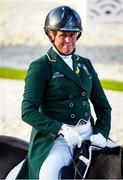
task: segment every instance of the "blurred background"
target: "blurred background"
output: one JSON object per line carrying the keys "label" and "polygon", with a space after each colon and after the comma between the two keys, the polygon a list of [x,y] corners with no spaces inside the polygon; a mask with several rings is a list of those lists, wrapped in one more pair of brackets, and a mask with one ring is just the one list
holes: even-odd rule
{"label": "blurred background", "polygon": [[[79,39],[77,47],[77,53],[90,59],[92,62],[98,74],[100,79],[107,79],[119,81],[123,81],[123,0],[59,0],[0,0],[0,67],[6,67],[18,69],[27,69],[30,63],[46,53],[51,45],[43,30],[45,18],[49,11],[53,8],[60,5],[68,5],[75,9],[80,15],[82,19],[83,29],[82,37]],[[23,122],[21,119],[21,103],[23,96],[24,80],[14,80],[4,79],[0,78],[0,134],[4,134],[18,137],[24,139],[29,140],[31,127]],[[109,90],[105,90],[106,93],[112,107],[112,128],[110,136],[116,143],[123,145],[123,92]]]}

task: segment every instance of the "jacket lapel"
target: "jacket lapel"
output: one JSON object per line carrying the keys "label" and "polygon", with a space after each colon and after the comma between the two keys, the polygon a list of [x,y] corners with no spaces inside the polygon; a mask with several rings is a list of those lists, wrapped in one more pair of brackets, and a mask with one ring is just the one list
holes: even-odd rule
{"label": "jacket lapel", "polygon": [[[78,77],[74,71],[70,68],[69,67],[59,55],[51,48],[48,52],[47,54],[50,64],[59,70],[59,72],[63,73],[63,74],[76,83],[79,87],[83,89],[80,78]],[[74,56],[74,60],[76,60],[75,58]]]}

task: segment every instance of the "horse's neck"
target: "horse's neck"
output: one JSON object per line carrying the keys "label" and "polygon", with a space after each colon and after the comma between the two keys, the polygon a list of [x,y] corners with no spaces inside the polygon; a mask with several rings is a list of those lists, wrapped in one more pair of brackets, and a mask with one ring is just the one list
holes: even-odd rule
{"label": "horse's neck", "polygon": [[122,174],[121,172],[123,169],[121,171],[121,161],[122,159],[120,154],[121,150],[121,148],[119,147],[117,148],[107,149],[95,151],[93,152],[91,165],[88,174],[87,178],[108,179],[120,179],[122,178]]}
{"label": "horse's neck", "polygon": [[122,180],[123,178],[123,148],[122,146],[121,157],[121,168]]}

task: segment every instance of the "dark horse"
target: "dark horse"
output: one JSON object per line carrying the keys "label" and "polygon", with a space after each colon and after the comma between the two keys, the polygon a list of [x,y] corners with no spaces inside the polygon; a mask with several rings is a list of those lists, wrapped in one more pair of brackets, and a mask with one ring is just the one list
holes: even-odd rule
{"label": "dark horse", "polygon": [[5,178],[7,175],[11,170],[13,168],[26,157],[28,150],[28,144],[27,142],[17,138],[8,136],[2,136],[1,134],[0,139],[0,179],[5,179]]}
{"label": "dark horse", "polygon": [[[119,147],[111,148],[105,148],[101,150],[99,150],[93,151],[92,156],[92,158],[90,166],[88,172],[86,176],[86,179],[122,179],[123,177],[123,148],[118,146]],[[14,137],[6,136],[0,136],[0,179],[4,179],[11,170],[13,168],[26,157],[28,150],[28,142],[22,140]],[[81,166],[79,166],[79,162],[76,162],[76,166],[77,165],[80,172],[81,172]],[[82,178],[78,176],[76,176],[76,179],[80,179]],[[74,179],[75,175],[74,177],[71,179]],[[83,148],[83,147],[84,146],[80,147]]]}

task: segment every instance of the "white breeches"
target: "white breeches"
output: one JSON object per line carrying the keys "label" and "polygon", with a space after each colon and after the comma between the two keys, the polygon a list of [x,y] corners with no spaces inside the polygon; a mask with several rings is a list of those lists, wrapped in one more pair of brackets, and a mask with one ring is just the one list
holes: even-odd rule
{"label": "white breeches", "polygon": [[[62,136],[60,136],[60,137],[56,139],[54,144],[48,156],[41,167],[39,174],[39,179],[42,180],[57,180],[59,175],[60,169],[64,166],[69,165],[72,159],[73,152],[75,147],[69,148],[66,142]],[[88,139],[92,133],[92,129],[90,121],[86,124],[84,125],[70,126],[75,130],[81,135],[82,139]]]}

